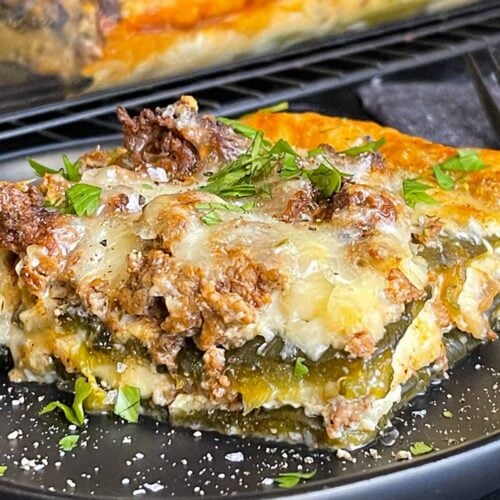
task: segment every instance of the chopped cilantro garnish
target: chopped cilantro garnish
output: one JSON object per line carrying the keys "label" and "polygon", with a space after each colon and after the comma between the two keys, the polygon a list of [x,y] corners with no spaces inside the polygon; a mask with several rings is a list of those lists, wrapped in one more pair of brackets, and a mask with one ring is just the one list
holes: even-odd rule
{"label": "chopped cilantro garnish", "polygon": [[132,386],[126,385],[120,388],[119,387],[114,409],[114,413],[128,422],[133,423],[137,423],[140,411],[140,392],[139,388]]}
{"label": "chopped cilantro garnish", "polygon": [[308,368],[304,363],[305,359],[302,357],[297,357],[294,367],[293,375],[298,378],[302,378],[309,373],[309,369]]}
{"label": "chopped cilantro garnish", "polygon": [[217,120],[222,123],[231,127],[239,134],[249,138],[253,140],[259,131],[237,120],[232,119],[223,117],[218,117]]}
{"label": "chopped cilantro garnish", "polygon": [[304,170],[304,172],[311,182],[311,183],[317,187],[323,197],[328,198],[334,193],[339,191],[342,183],[342,174],[332,165],[328,166],[324,163],[321,163],[315,170]]}
{"label": "chopped cilantro garnish", "polygon": [[319,146],[313,149],[308,152],[308,157],[315,157],[321,154],[325,154],[326,153],[325,149]]}
{"label": "chopped cilantro garnish", "polygon": [[472,172],[479,171],[487,167],[486,165],[475,150],[459,150],[456,155],[439,164],[442,170],[468,172]]}
{"label": "chopped cilantro garnish", "polygon": [[435,177],[438,183],[441,188],[448,191],[453,189],[455,186],[455,181],[450,175],[443,171],[441,165],[434,165],[432,168]]}
{"label": "chopped cilantro garnish", "polygon": [[[441,163],[434,165],[432,168],[434,175],[438,183],[441,188],[448,191],[454,188],[457,180],[459,180],[468,173],[478,171],[487,167],[476,151],[472,150],[459,150],[456,155]],[[463,176],[458,179],[455,179],[447,172],[463,172]]]}
{"label": "chopped cilantro garnish", "polygon": [[410,449],[411,453],[416,456],[426,454],[434,450],[434,447],[422,441],[420,441],[412,444],[411,443]]}
{"label": "chopped cilantro garnish", "polygon": [[4,475],[8,468],[8,466],[4,465],[0,465],[0,477],[4,476]]}
{"label": "chopped cilantro garnish", "polygon": [[62,450],[67,452],[71,451],[76,447],[79,440],[79,435],[71,434],[72,435],[67,435],[60,439],[58,444]]}
{"label": "chopped cilantro garnish", "polygon": [[81,183],[83,184],[76,184],[67,189],[65,194],[68,211],[72,212],[79,216],[90,216],[94,214],[99,206],[100,197],[102,189],[98,187]]}
{"label": "chopped cilantro garnish", "polygon": [[73,162],[65,155],[62,156],[63,160],[64,168],[60,168],[59,171],[46,166],[31,158],[28,158],[28,162],[32,168],[38,176],[42,177],[47,174],[57,174],[61,175],[66,179],[73,182],[77,182],[81,179],[81,175],[79,170],[80,166],[80,161]]}
{"label": "chopped cilantro garnish", "polygon": [[221,222],[222,222],[222,220],[218,214],[214,211],[211,211],[201,217],[200,219],[207,225],[215,225]]}
{"label": "chopped cilantro garnish", "polygon": [[62,410],[67,420],[72,424],[80,426],[84,424],[84,415],[83,402],[88,398],[92,391],[92,387],[90,383],[86,381],[83,377],[78,377],[76,381],[74,390],[75,392],[73,403],[71,407],[59,401],[54,401],[48,404],[40,411],[40,415],[51,412],[56,409]]}
{"label": "chopped cilantro garnish", "polygon": [[422,183],[416,179],[405,179],[403,182],[403,194],[405,201],[410,207],[414,207],[418,201],[419,202],[430,204],[433,204],[437,203],[437,200],[425,192],[433,187],[433,186]]}
{"label": "chopped cilantro garnish", "polygon": [[289,103],[286,101],[284,101],[268,107],[262,108],[257,111],[261,112],[265,112],[274,113],[283,111],[287,111],[289,108]]}
{"label": "chopped cilantro garnish", "polygon": [[230,198],[254,196],[260,194],[266,197],[270,197],[270,190],[262,183],[273,171],[275,167],[279,164],[279,176],[285,179],[290,179],[302,176],[308,178],[311,183],[316,186],[323,197],[328,197],[339,190],[341,186],[343,174],[336,169],[327,158],[316,168],[308,170],[300,167],[298,160],[299,156],[289,143],[283,139],[278,140],[272,147],[264,138],[262,132],[255,132],[252,143],[246,152],[209,177],[207,183],[201,189],[218,195],[225,198]]}
{"label": "chopped cilantro garnish", "polygon": [[255,201],[250,201],[240,205],[242,206],[228,203],[215,203],[217,202],[201,203],[195,205],[195,208],[199,210],[205,210],[209,212],[200,217],[203,222],[208,225],[214,225],[222,222],[222,220],[217,212],[218,210],[222,210],[232,212],[247,212],[255,207]]}
{"label": "chopped cilantro garnish", "polygon": [[292,488],[298,485],[301,480],[307,480],[313,478],[316,474],[316,470],[308,472],[290,472],[282,473],[276,478],[274,480],[278,485],[279,487],[284,488]]}
{"label": "chopped cilantro garnish", "polygon": [[341,154],[344,154],[351,157],[359,155],[365,153],[377,151],[380,147],[384,145],[386,141],[385,136],[376,141],[371,140],[359,146],[353,147],[343,151],[338,152]]}

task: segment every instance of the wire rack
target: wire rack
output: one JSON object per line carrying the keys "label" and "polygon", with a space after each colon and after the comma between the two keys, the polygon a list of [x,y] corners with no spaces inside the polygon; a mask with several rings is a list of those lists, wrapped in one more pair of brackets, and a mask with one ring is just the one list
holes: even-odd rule
{"label": "wire rack", "polygon": [[362,33],[352,34],[313,44],[306,44],[279,55],[256,58],[239,64],[220,68],[216,71],[201,72],[195,77],[179,77],[157,82],[88,95],[74,99],[0,115],[0,161],[65,146],[69,147],[119,139],[121,128],[115,117],[116,106],[120,103],[133,112],[143,107],[163,106],[182,94],[194,94],[203,111],[221,115],[233,116],[284,100],[289,100],[356,83],[377,76],[406,70],[500,44],[500,2],[496,0],[474,5],[447,15],[426,16],[419,19]]}

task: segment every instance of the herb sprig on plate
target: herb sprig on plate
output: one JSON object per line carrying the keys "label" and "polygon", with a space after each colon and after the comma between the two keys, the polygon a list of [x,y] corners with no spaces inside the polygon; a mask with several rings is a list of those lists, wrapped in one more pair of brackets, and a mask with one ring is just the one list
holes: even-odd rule
{"label": "herb sprig on plate", "polygon": [[298,485],[301,480],[307,480],[313,478],[316,474],[317,470],[313,470],[309,472],[287,472],[279,474],[280,475],[273,480],[282,488],[292,488]]}

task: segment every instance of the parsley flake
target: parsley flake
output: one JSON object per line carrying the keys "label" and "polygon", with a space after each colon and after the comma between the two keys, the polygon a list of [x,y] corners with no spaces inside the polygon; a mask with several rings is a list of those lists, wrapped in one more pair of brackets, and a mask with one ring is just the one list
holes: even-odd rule
{"label": "parsley flake", "polygon": [[288,472],[280,474],[278,477],[273,480],[278,484],[278,486],[282,488],[292,488],[298,485],[301,480],[307,480],[313,478],[316,474],[316,470],[308,472]]}
{"label": "parsley flake", "polygon": [[237,120],[223,117],[218,117],[217,120],[222,123],[233,128],[235,132],[239,133],[239,134],[251,139],[254,139],[257,134],[259,134],[259,131]]}
{"label": "parsley flake", "polygon": [[438,165],[444,170],[453,171],[472,172],[479,171],[487,167],[486,165],[479,155],[477,151],[473,150],[459,150],[456,155],[443,162]]}
{"label": "parsley flake", "polygon": [[76,447],[79,440],[79,435],[71,434],[73,435],[67,435],[60,439],[58,444],[63,451],[67,452],[71,451]]}
{"label": "parsley flake", "polygon": [[[456,155],[441,163],[437,164],[432,167],[432,170],[439,186],[444,190],[451,191],[455,186],[456,182],[468,173],[478,171],[487,167],[476,151],[472,150],[459,150]],[[454,179],[448,172],[463,172],[463,175],[457,179]]]}
{"label": "parsley flake", "polygon": [[342,174],[332,165],[328,166],[324,163],[321,163],[315,170],[304,170],[305,175],[308,177],[312,184],[317,187],[323,197],[328,198],[334,193],[340,191],[342,180]]}
{"label": "parsley flake", "polygon": [[284,101],[268,107],[262,108],[257,111],[262,112],[274,113],[283,111],[287,111],[289,108],[289,103],[286,101]]}
{"label": "parsley flake", "polygon": [[206,225],[215,225],[221,222],[222,222],[222,220],[216,211],[211,211],[204,215],[200,218]]}
{"label": "parsley flake", "polygon": [[370,140],[359,146],[353,147],[339,152],[340,154],[344,154],[348,156],[353,157],[364,153],[368,153],[377,151],[382,146],[387,142],[384,136],[378,140],[374,141]]}
{"label": "parsley flake", "polygon": [[67,189],[65,193],[67,206],[67,209],[72,212],[81,217],[86,215],[91,216],[98,210],[102,189],[98,187],[82,183],[80,184],[76,184]]}
{"label": "parsley flake", "polygon": [[435,177],[439,186],[443,189],[448,191],[452,190],[455,186],[455,181],[450,175],[443,171],[442,167],[439,165],[434,165],[432,168]]}
{"label": "parsley flake", "polygon": [[297,357],[294,367],[293,373],[294,377],[301,378],[302,378],[309,373],[309,371],[308,367],[304,364],[305,358],[301,357]]}
{"label": "parsley flake", "polygon": [[86,381],[83,377],[78,377],[76,381],[74,390],[75,392],[73,403],[71,407],[59,401],[53,401],[46,405],[39,413],[41,415],[51,412],[56,409],[60,409],[64,414],[67,420],[71,423],[78,426],[82,426],[84,422],[84,414],[83,403],[90,395],[92,391],[92,387],[90,383]]}
{"label": "parsley flake", "polygon": [[115,414],[130,423],[137,423],[140,411],[140,389],[136,387],[128,385],[119,388],[115,404],[114,411]]}
{"label": "parsley flake", "polygon": [[0,465],[0,477],[4,476],[4,475],[8,468],[8,466],[4,465]]}
{"label": "parsley flake", "polygon": [[412,455],[416,456],[425,454],[429,453],[434,450],[434,447],[422,441],[420,441],[412,444],[411,443],[410,450],[412,454]]}
{"label": "parsley flake", "polygon": [[430,204],[436,204],[437,200],[425,192],[433,187],[433,186],[419,182],[418,179],[405,179],[403,182],[403,194],[406,204],[411,207],[415,207],[416,203],[419,202]]}
{"label": "parsley flake", "polygon": [[69,159],[67,155],[63,155],[62,159],[63,159],[64,168],[60,168],[59,171],[46,166],[31,158],[28,158],[28,161],[31,167],[35,172],[38,176],[43,177],[47,174],[58,174],[62,176],[67,180],[73,182],[78,182],[81,178],[80,168],[81,164],[80,160],[73,162]]}

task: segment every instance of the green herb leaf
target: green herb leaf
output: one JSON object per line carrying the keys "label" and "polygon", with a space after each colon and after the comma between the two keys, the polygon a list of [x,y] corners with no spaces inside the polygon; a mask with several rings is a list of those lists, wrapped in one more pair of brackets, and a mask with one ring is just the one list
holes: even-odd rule
{"label": "green herb leaf", "polygon": [[79,170],[80,166],[80,160],[74,163],[65,155],[63,155],[64,170],[63,168],[57,170],[53,169],[46,166],[31,158],[28,158],[28,161],[31,167],[35,172],[38,176],[42,177],[47,174],[58,174],[62,176],[69,181],[76,182],[81,179],[81,175]]}
{"label": "green herb leaf", "polygon": [[283,101],[272,106],[259,109],[258,111],[261,112],[265,112],[274,113],[283,111],[287,111],[289,108],[289,104],[287,101]]}
{"label": "green herb leaf", "polygon": [[138,421],[140,410],[140,389],[133,386],[126,385],[120,388],[119,387],[114,409],[114,413],[125,420],[131,423],[135,423]]}
{"label": "green herb leaf", "polygon": [[153,186],[149,184],[145,183],[144,183],[140,186],[144,189],[153,189]]}
{"label": "green herb leaf", "polygon": [[486,165],[475,150],[459,150],[456,155],[439,164],[442,170],[454,171],[471,172],[478,171],[486,168]]}
{"label": "green herb leaf", "polygon": [[310,158],[315,157],[321,154],[326,154],[326,152],[324,148],[320,147],[316,147],[308,152],[308,157]]}
{"label": "green herb leaf", "polygon": [[8,466],[4,465],[0,465],[0,477],[4,476],[4,475],[8,468]]}
{"label": "green herb leaf", "polygon": [[31,158],[28,158],[28,161],[31,167],[35,172],[38,176],[42,177],[47,174],[59,174],[63,175],[64,172],[63,169],[55,170],[46,166]]}
{"label": "green herb leaf", "polygon": [[67,189],[65,194],[68,207],[71,210],[78,216],[90,216],[94,214],[99,206],[101,192],[101,188],[83,183],[81,184],[76,184]]}
{"label": "green herb leaf", "polygon": [[305,358],[301,357],[297,357],[294,367],[293,375],[298,378],[302,378],[309,373],[309,371],[308,367],[304,364]]}
{"label": "green herb leaf", "polygon": [[305,174],[309,179],[319,190],[323,197],[327,198],[331,196],[334,192],[338,192],[340,190],[342,181],[342,175],[335,167],[331,166],[330,167],[323,163],[321,163],[315,170],[304,170]]}
{"label": "green herb leaf", "polygon": [[56,409],[62,410],[67,420],[71,423],[78,426],[83,425],[85,416],[84,417],[83,403],[92,392],[92,385],[82,377],[78,377],[76,381],[74,390],[75,392],[74,399],[72,407],[58,401],[53,401],[48,404],[40,411],[40,415],[51,412]]}
{"label": "green herb leaf", "polygon": [[295,472],[283,473],[273,480],[278,484],[279,487],[284,488],[292,488],[298,485],[301,480],[305,480],[313,478],[316,474],[317,470],[314,470],[306,473],[304,472]]}
{"label": "green herb leaf", "polygon": [[263,183],[260,187],[260,194],[264,199],[268,199],[272,198],[271,188],[269,183]]}
{"label": "green herb leaf", "polygon": [[453,413],[452,412],[448,410],[444,410],[442,413],[443,417],[450,419],[453,417]]}
{"label": "green herb leaf", "polygon": [[92,386],[86,379],[82,377],[78,377],[75,383],[75,395],[72,407],[76,418],[79,424],[77,425],[83,425],[85,416],[83,406],[84,401],[89,397],[92,392]]}
{"label": "green herb leaf", "polygon": [[279,139],[274,145],[269,152],[270,155],[286,154],[289,155],[293,157],[297,157],[298,155],[291,146],[288,142],[283,139]]}
{"label": "green herb leaf", "polygon": [[67,435],[60,439],[58,444],[62,450],[67,452],[71,451],[76,447],[79,440],[79,435],[75,435],[73,434],[71,435]]}
{"label": "green herb leaf", "polygon": [[221,222],[222,222],[222,220],[219,215],[215,211],[211,211],[200,218],[206,225],[215,225]]}
{"label": "green herb leaf", "polygon": [[237,120],[232,119],[223,117],[218,117],[217,120],[222,123],[231,127],[239,134],[249,138],[253,140],[259,131]]}
{"label": "green herb leaf", "polygon": [[416,456],[429,453],[430,452],[434,450],[434,447],[422,441],[421,441],[411,444],[410,449],[411,453]]}
{"label": "green herb leaf", "polygon": [[455,181],[450,175],[443,171],[441,165],[434,165],[432,168],[435,177],[440,187],[445,190],[448,191],[452,190],[455,186]]}
{"label": "green herb leaf", "polygon": [[298,166],[297,161],[295,156],[285,153],[283,157],[283,164],[281,169],[279,173],[280,177],[286,179],[290,179],[298,177],[302,174],[302,170]]}
{"label": "green herb leaf", "polygon": [[63,161],[65,168],[65,173],[62,175],[68,180],[74,182],[78,182],[81,178],[80,169],[79,171],[80,165],[80,161],[78,160],[74,163],[69,159],[67,155],[63,155]]}
{"label": "green herb leaf", "polygon": [[351,157],[359,155],[365,153],[377,151],[381,146],[385,144],[386,141],[385,136],[376,141],[368,141],[362,145],[350,148],[346,150],[340,152],[340,154],[344,154]]}
{"label": "green herb leaf", "polygon": [[75,425],[80,425],[71,407],[61,402],[57,401],[53,401],[48,404],[41,410],[39,414],[42,415],[51,412],[56,409],[62,410],[67,420],[71,423]]}
{"label": "green herb leaf", "polygon": [[434,204],[438,203],[436,199],[425,192],[433,187],[432,186],[420,182],[416,179],[405,179],[403,182],[403,194],[405,201],[410,207],[414,207],[418,201],[419,202],[430,204]]}

